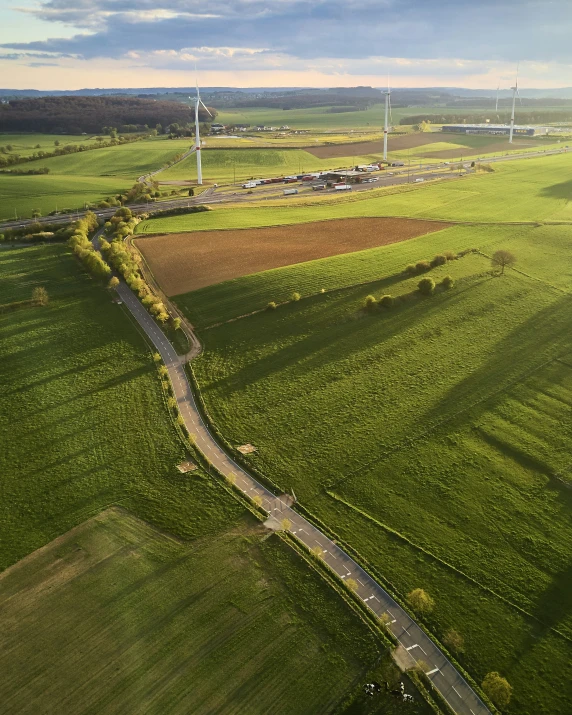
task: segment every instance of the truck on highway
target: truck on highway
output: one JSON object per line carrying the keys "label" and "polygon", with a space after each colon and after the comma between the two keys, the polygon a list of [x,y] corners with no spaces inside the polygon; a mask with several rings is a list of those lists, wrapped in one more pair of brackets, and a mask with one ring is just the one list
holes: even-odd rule
{"label": "truck on highway", "polygon": [[283,191],[283,195],[291,195],[298,194],[298,189],[294,188],[290,189],[284,189]]}
{"label": "truck on highway", "polygon": [[251,189],[256,187],[258,183],[254,182],[247,182],[242,185],[242,188],[247,189]]}
{"label": "truck on highway", "polygon": [[341,183],[339,184],[335,184],[333,188],[337,191],[343,191],[352,190],[352,186],[349,184]]}

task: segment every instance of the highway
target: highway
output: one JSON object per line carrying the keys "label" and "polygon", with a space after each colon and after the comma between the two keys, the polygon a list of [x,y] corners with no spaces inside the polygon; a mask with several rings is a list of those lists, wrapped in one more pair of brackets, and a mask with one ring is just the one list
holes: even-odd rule
{"label": "highway", "polygon": [[[208,188],[195,197],[183,197],[150,203],[143,203],[128,205],[132,212],[136,214],[147,213],[151,214],[159,211],[202,204],[245,203],[269,199],[281,199],[287,201],[293,197],[282,195],[283,185],[261,185],[250,193],[237,187],[237,191],[218,191],[212,187]],[[451,166],[458,166],[461,161],[453,161],[446,165],[441,162],[419,166],[417,162],[411,166],[393,168],[367,176],[379,180],[374,183],[364,183],[353,185],[352,192],[370,191],[377,188],[409,183],[415,184],[415,178],[423,178],[426,182],[436,179],[444,180],[459,179],[459,172],[451,170]],[[19,219],[0,222],[0,230],[11,228],[19,228],[33,223],[63,225],[79,218],[83,211],[77,210],[70,214],[41,217],[37,219]],[[485,163],[495,163],[568,153],[571,149],[564,147],[561,149],[487,158],[481,159]],[[104,220],[113,216],[118,207],[112,207],[108,209],[95,209],[96,216]],[[298,196],[312,190],[311,187],[291,184],[291,187],[300,189]],[[467,164],[480,159],[469,157],[462,163]],[[333,189],[314,193],[323,194],[335,193]],[[186,156],[195,150],[191,149]],[[465,174],[471,172],[464,169]]]}
{"label": "highway", "polygon": [[[184,368],[185,358],[180,357],[157,324],[122,279],[117,289],[118,295],[155,347],[167,368],[177,404],[186,426],[197,447],[221,474],[233,477],[235,486],[251,499],[259,496],[259,503],[269,517],[273,517],[297,539],[310,550],[318,548],[325,563],[341,580],[354,580],[356,594],[377,617],[387,614],[390,630],[400,644],[418,666],[422,668],[454,712],[460,715],[490,715],[490,711],[467,682],[432,640],[380,585],[344,551],[290,506],[293,500],[289,495],[277,496],[257,481],[225,452],[212,435],[199,412]],[[99,233],[93,240],[97,248]]]}

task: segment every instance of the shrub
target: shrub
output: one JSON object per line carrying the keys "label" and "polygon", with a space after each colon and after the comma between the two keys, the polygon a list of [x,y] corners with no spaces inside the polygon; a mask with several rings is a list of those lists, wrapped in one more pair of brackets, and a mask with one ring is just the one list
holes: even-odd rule
{"label": "shrub", "polygon": [[434,609],[435,603],[431,596],[421,588],[417,588],[410,592],[407,597],[407,600],[414,610],[418,613],[422,614],[431,612]]}
{"label": "shrub", "polygon": [[485,677],[482,684],[483,691],[485,692],[496,705],[502,708],[507,706],[511,700],[512,688],[506,679],[501,676],[498,672],[490,672]]}
{"label": "shrub", "polygon": [[415,275],[417,274],[417,270],[415,264],[408,264],[405,269],[404,272],[407,274],[411,275]]}
{"label": "shrub", "polygon": [[441,284],[443,288],[447,290],[452,288],[454,285],[454,280],[449,274],[442,279]]}
{"label": "shrub", "polygon": [[451,251],[445,251],[443,255],[446,257],[447,261],[457,260],[456,259],[457,257],[455,253]]}
{"label": "shrub", "polygon": [[45,306],[49,303],[49,298],[46,289],[40,286],[33,289],[32,296],[32,300],[36,306]]}
{"label": "shrub", "polygon": [[277,306],[276,302],[272,301],[268,303],[267,308],[267,309],[274,310],[278,307]]}
{"label": "shrub", "polygon": [[394,298],[390,295],[383,295],[379,300],[379,305],[383,307],[389,308],[393,306],[394,304]]}
{"label": "shrub", "polygon": [[431,267],[431,265],[428,261],[424,260],[420,261],[418,261],[415,265],[415,270],[417,274],[418,274],[429,271]]}
{"label": "shrub", "polygon": [[443,641],[447,647],[457,653],[463,652],[464,648],[464,640],[461,634],[457,631],[453,629],[449,629],[444,636]]}
{"label": "shrub", "polygon": [[118,278],[114,276],[109,280],[108,287],[110,289],[116,289],[120,282]]}
{"label": "shrub", "polygon": [[372,295],[367,295],[364,302],[364,306],[367,310],[371,310],[375,309],[377,302],[374,296]]}
{"label": "shrub", "polygon": [[301,298],[301,297],[300,293],[296,292],[293,292],[291,298],[292,301],[296,302],[300,300]]}
{"label": "shrub", "polygon": [[432,259],[431,263],[431,267],[435,267],[446,264],[447,260],[447,259],[446,255],[442,254],[438,254]]}
{"label": "shrub", "polygon": [[431,278],[424,278],[419,281],[418,285],[418,289],[421,294],[429,296],[433,293],[435,286],[435,281]]}

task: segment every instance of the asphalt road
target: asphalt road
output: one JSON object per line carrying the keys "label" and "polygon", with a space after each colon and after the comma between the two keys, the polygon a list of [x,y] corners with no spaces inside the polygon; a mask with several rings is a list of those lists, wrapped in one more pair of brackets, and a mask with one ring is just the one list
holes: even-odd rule
{"label": "asphalt road", "polygon": [[117,290],[119,296],[159,352],[167,368],[179,409],[189,433],[193,436],[197,447],[223,475],[235,475],[235,485],[245,494],[252,498],[260,497],[262,509],[280,521],[287,519],[290,524],[288,529],[296,538],[310,549],[320,547],[325,562],[341,580],[353,579],[357,585],[356,593],[376,615],[388,614],[390,622],[389,628],[411,657],[424,669],[436,688],[446,700],[454,711],[460,715],[491,715],[489,710],[461,675],[429,637],[375,580],[370,577],[352,558],[303,517],[288,505],[286,498],[280,498],[260,484],[228,456],[210,433],[197,408],[184,368],[184,363],[155,321],[143,307],[138,299],[122,280]]}

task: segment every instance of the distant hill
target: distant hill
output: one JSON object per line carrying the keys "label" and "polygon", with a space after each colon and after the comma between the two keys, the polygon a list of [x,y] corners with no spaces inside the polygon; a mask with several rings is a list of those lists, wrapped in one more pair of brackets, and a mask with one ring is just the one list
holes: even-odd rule
{"label": "distant hill", "polygon": [[[119,97],[99,96],[95,97],[73,96],[26,98],[0,104],[0,132],[18,131],[79,134],[83,132],[99,134],[114,128],[121,132],[137,131],[155,128],[159,124],[163,130],[173,123],[182,126],[194,122],[194,112],[189,106],[181,102],[161,101],[131,97]],[[202,121],[207,121],[208,115],[202,110],[199,116]],[[216,111],[211,109],[212,114],[216,116]]]}

